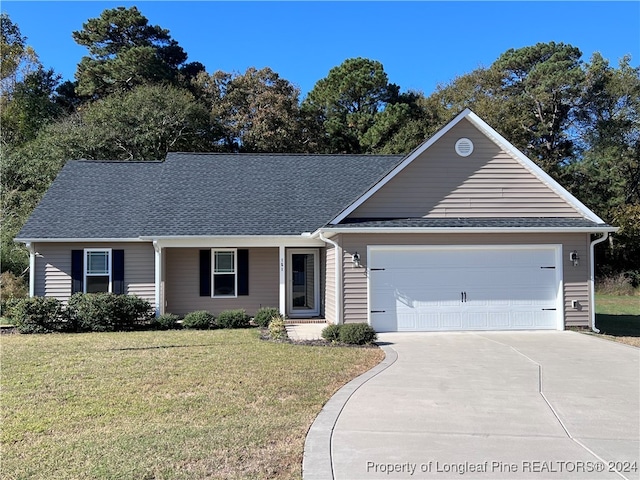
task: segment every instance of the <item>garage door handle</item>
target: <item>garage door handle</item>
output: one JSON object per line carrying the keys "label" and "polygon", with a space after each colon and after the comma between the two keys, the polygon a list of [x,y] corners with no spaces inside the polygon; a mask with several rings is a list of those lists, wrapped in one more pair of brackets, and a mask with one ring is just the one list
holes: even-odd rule
{"label": "garage door handle", "polygon": [[384,310],[371,310],[370,313],[386,313],[386,311]]}
{"label": "garage door handle", "polygon": [[546,311],[556,311],[556,308],[544,308],[541,310]]}
{"label": "garage door handle", "polygon": [[467,301],[467,293],[465,292],[461,292],[461,301],[462,303],[466,303]]}

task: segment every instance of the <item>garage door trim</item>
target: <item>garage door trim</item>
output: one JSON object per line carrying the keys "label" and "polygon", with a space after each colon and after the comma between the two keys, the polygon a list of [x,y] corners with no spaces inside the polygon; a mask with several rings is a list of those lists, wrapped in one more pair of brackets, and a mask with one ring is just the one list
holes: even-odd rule
{"label": "garage door trim", "polygon": [[372,307],[371,276],[372,270],[384,268],[384,265],[376,265],[374,257],[376,252],[387,251],[439,251],[460,251],[464,250],[469,251],[475,250],[479,252],[491,250],[524,250],[541,249],[550,250],[554,252],[555,265],[549,265],[549,267],[555,267],[555,286],[556,290],[555,305],[555,330],[564,330],[564,296],[563,273],[563,253],[562,244],[509,244],[505,245],[489,244],[487,245],[367,245],[367,320],[369,325],[373,325],[372,320]]}

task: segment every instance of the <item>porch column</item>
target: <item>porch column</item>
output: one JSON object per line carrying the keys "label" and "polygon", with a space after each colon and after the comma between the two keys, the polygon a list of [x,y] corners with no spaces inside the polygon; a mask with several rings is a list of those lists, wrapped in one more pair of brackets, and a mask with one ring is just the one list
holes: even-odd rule
{"label": "porch column", "polygon": [[35,273],[36,267],[35,268],[36,257],[35,246],[30,242],[25,244],[29,252],[29,296],[30,298],[35,296],[35,285],[36,271]]}
{"label": "porch column", "polygon": [[155,313],[156,317],[161,316],[163,308],[162,307],[161,289],[162,275],[162,249],[159,244],[157,240],[153,240],[153,244],[155,255]]}
{"label": "porch column", "polygon": [[279,249],[279,310],[282,315],[286,314],[286,271],[285,258],[286,260],[285,251],[285,246],[280,244]]}

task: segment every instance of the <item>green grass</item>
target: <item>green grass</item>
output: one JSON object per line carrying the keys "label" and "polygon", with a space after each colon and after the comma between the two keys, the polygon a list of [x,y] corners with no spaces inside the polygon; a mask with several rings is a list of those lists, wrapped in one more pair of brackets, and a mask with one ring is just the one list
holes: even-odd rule
{"label": "green grass", "polygon": [[2,337],[0,410],[2,453],[1,475],[3,479],[129,479],[300,478],[304,439],[309,426],[332,393],[347,381],[378,363],[384,355],[379,349],[312,347],[260,341],[256,330],[218,330],[52,335],[10,335]]}
{"label": "green grass", "polygon": [[597,295],[596,296],[596,326],[602,334],[614,337],[619,340],[632,345],[640,346],[640,296]]}

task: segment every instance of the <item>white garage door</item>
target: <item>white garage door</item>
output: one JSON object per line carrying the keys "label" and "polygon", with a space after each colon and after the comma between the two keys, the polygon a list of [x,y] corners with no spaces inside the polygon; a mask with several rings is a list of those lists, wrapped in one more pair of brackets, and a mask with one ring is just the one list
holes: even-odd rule
{"label": "white garage door", "polygon": [[527,329],[562,329],[561,277],[561,246],[483,246],[479,247],[371,246],[368,251],[370,324],[377,331],[520,330]]}

